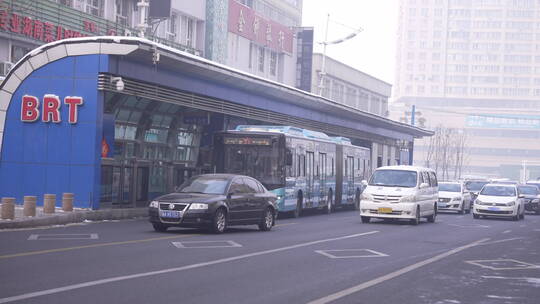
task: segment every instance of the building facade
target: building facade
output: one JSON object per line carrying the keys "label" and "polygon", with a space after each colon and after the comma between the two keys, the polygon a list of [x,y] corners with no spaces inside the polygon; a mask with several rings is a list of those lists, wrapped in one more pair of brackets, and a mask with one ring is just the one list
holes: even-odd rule
{"label": "building facade", "polygon": [[[167,17],[158,17],[146,14],[148,27],[145,33],[146,38],[265,78],[294,86],[296,81],[296,39],[293,30],[301,24],[302,1],[284,0],[197,0],[191,1],[171,0],[170,13]],[[135,0],[39,0],[35,1],[17,0],[0,1],[0,74],[5,75],[11,66],[31,50],[42,44],[62,39],[76,37],[113,35],[118,36],[138,36],[141,10]]]}
{"label": "building facade", "polygon": [[[433,129],[444,123],[444,127],[462,130],[467,136],[465,174],[519,178],[523,161],[540,161],[540,77],[540,2],[531,0],[401,0],[399,11],[399,26],[397,38],[396,77],[393,93],[395,104],[394,118],[410,122],[410,109],[413,104],[420,113],[422,121],[426,127]],[[418,164],[425,164],[429,142],[419,142],[416,146]]]}

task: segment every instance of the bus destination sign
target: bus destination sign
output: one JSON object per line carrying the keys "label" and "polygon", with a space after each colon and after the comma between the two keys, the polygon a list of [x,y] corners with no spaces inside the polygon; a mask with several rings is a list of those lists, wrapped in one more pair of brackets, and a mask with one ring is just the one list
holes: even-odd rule
{"label": "bus destination sign", "polygon": [[262,138],[242,137],[227,137],[225,138],[224,139],[224,144],[229,145],[262,145],[267,146],[271,145],[271,139],[267,138]]}

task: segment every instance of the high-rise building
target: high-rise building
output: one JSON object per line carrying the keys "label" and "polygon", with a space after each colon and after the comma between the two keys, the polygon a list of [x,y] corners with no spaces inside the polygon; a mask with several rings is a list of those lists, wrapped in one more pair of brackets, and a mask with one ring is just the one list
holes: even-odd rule
{"label": "high-rise building", "polygon": [[[526,179],[521,169],[525,163],[534,164],[540,160],[540,2],[535,0],[401,0],[399,10],[399,27],[397,37],[396,76],[393,92],[393,117],[409,122],[412,104],[417,108],[416,122],[421,122],[427,127],[454,130],[454,134],[464,134],[466,141],[463,165],[458,175],[506,176],[515,179]],[[428,139],[417,143],[415,147],[415,163],[433,166],[433,143]]]}

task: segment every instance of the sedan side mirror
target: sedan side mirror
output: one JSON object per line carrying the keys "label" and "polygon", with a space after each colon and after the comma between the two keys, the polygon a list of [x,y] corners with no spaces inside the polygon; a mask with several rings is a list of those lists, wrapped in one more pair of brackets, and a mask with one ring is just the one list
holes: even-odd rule
{"label": "sedan side mirror", "polygon": [[363,186],[367,186],[368,184],[369,183],[365,180],[362,180],[361,183]]}
{"label": "sedan side mirror", "polygon": [[519,193],[518,198],[525,198],[525,195],[521,194],[520,195]]}

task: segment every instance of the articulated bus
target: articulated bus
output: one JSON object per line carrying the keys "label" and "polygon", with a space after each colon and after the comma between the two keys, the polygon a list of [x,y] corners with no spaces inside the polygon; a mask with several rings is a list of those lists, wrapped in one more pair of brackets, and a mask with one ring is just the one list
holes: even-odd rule
{"label": "articulated bus", "polygon": [[337,157],[336,192],[336,205],[353,205],[356,210],[359,210],[360,197],[363,187],[362,180],[368,180],[371,171],[370,158],[371,149],[352,145],[350,139],[343,137],[333,137],[332,139],[338,143],[337,148],[338,159]]}
{"label": "articulated bus", "polygon": [[246,175],[256,178],[278,197],[278,207],[280,212],[292,212],[295,217],[299,216],[304,209],[322,209],[329,213],[337,207],[349,206],[353,207],[359,203],[361,188],[361,180],[365,178],[369,171],[369,149],[353,146],[347,138],[333,138],[323,133],[289,126],[274,126],[242,125],[233,130],[217,133],[214,142],[216,171],[222,173],[232,173]]}

